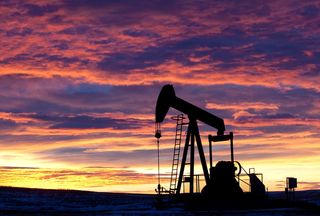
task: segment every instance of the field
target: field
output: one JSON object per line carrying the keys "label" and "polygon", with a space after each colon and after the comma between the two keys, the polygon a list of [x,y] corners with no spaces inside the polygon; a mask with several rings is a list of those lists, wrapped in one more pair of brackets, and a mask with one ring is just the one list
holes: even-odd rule
{"label": "field", "polygon": [[[263,209],[239,210],[192,210],[186,210],[183,205],[174,205],[164,209],[159,210],[154,206],[155,200],[153,195],[138,194],[104,193],[69,190],[52,190],[0,187],[0,215],[160,215],[164,214],[175,215],[206,215],[210,214],[217,215],[271,215],[320,215],[320,191],[301,191],[296,193],[296,200],[307,202],[313,206],[312,210],[299,207]],[[285,194],[278,192],[271,192],[268,196],[272,199],[282,198]]]}

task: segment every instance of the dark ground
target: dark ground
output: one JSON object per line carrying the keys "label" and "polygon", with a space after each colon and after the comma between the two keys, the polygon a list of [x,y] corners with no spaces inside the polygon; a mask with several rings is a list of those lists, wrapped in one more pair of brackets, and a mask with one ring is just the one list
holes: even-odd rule
{"label": "dark ground", "polygon": [[[201,210],[203,209],[191,210],[186,210],[185,206],[181,204],[176,204],[160,210],[155,207],[155,195],[135,194],[113,193],[104,193],[68,190],[55,190],[33,189],[6,187],[0,187],[0,215],[62,215],[163,215],[233,215],[257,215],[261,216],[270,215],[278,216],[297,215],[320,215],[320,190],[310,191],[302,191],[296,192],[295,197],[299,204],[295,206],[270,208],[230,210],[225,209]],[[269,192],[269,198],[274,199],[285,198],[284,192]]]}

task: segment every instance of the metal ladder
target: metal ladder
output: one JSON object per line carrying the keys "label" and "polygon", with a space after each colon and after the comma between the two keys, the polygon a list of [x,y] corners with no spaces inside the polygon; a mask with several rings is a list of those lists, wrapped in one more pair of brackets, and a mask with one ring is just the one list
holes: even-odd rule
{"label": "metal ladder", "polygon": [[184,117],[183,114],[179,114],[179,115],[173,117],[172,119],[177,121],[176,129],[175,140],[173,156],[172,167],[170,183],[170,187],[169,192],[171,193],[175,193],[177,189],[176,186],[178,171],[179,159],[180,153],[180,149],[182,132],[182,128],[184,124],[183,121]]}

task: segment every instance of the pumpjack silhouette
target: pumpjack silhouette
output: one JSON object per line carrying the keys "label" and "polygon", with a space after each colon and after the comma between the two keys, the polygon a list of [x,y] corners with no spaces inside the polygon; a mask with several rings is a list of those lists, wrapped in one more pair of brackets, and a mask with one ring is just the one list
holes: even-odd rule
{"label": "pumpjack silhouette", "polygon": [[[297,186],[297,179],[292,177],[288,177],[286,191],[287,199],[271,199],[266,192],[266,188],[263,182],[263,177],[262,173],[256,173],[254,168],[250,168],[248,173],[241,164],[234,159],[233,136],[233,132],[225,133],[225,127],[224,120],[180,98],[176,96],[174,89],[172,85],[164,85],[161,90],[157,100],[155,112],[155,137],[157,138],[158,156],[158,184],[155,190],[157,192],[155,205],[159,209],[182,204],[186,209],[193,210],[214,210],[219,209],[223,210],[234,209],[255,209],[292,208],[301,210],[312,215],[319,215],[320,209],[316,204],[311,204],[305,201],[294,201],[294,190]],[[161,121],[162,123],[171,107],[183,113],[171,118],[177,122],[174,143],[172,165],[170,180],[170,184],[168,189],[161,185],[160,160]],[[230,160],[218,161],[213,166],[214,153],[212,148],[214,143],[228,141],[230,144]],[[198,125],[199,121],[217,130],[216,135],[208,135],[209,151],[205,154]],[[195,146],[198,150],[202,170],[202,174],[195,174]],[[181,148],[184,125],[187,126],[185,137],[185,142],[182,150]],[[207,157],[209,157],[209,165],[207,165]],[[182,152],[182,157],[180,160],[180,152]],[[190,172],[185,172],[188,167]]]}
{"label": "pumpjack silhouette", "polygon": [[[183,113],[174,118],[177,122],[175,141],[173,156],[171,176],[169,189],[163,189],[164,187],[160,186],[160,170],[158,174],[158,189],[156,189],[158,194],[168,193],[177,197],[181,197],[186,194],[193,195],[200,195],[208,199],[241,199],[245,194],[254,197],[265,197],[266,190],[262,181],[263,177],[261,173],[250,172],[255,170],[251,168],[249,173],[243,168],[239,162],[234,160],[233,143],[233,132],[225,133],[225,127],[224,120],[184,100],[176,96],[174,89],[172,85],[165,85],[161,90],[156,103],[155,120],[156,124],[155,129],[155,136],[157,139],[159,154],[159,140],[161,136],[161,122],[163,122],[170,108],[173,108]],[[230,141],[230,160],[224,161],[219,161],[213,167],[213,157],[212,146],[214,142]],[[209,150],[209,170],[198,126],[199,121],[217,130],[217,135],[208,134]],[[205,185],[200,191],[199,175],[194,175],[195,159],[195,144],[197,147],[202,168]],[[187,129],[180,167],[179,168],[180,158],[180,152],[182,136],[182,127],[187,124]],[[248,192],[244,193],[239,183],[243,183],[250,188]],[[188,193],[182,192],[182,185],[184,189],[185,184],[189,184]],[[189,174],[185,175],[186,166],[189,166]],[[240,178],[246,176],[249,180],[245,182]],[[185,123],[186,118],[182,115],[187,115],[189,122]]]}

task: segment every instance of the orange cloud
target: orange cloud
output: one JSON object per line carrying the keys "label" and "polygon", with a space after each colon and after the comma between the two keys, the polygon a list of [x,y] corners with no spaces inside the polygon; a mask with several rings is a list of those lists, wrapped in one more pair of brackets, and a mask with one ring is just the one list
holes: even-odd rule
{"label": "orange cloud", "polygon": [[213,109],[232,110],[245,110],[249,109],[260,110],[275,110],[279,109],[279,106],[276,104],[271,104],[260,102],[249,102],[245,103],[229,104],[219,104],[210,102],[206,104],[206,108],[209,109]]}

